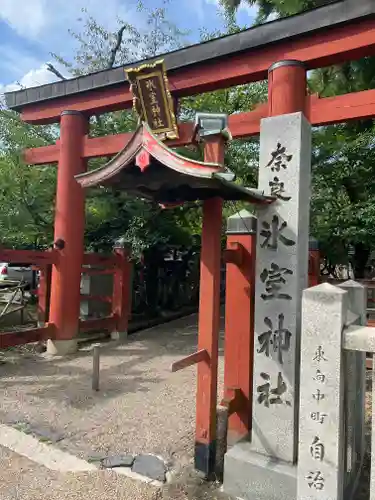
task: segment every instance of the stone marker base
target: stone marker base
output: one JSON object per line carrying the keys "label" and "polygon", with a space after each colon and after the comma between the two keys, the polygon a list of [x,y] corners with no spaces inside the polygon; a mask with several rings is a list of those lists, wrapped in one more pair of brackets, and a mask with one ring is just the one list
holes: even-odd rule
{"label": "stone marker base", "polygon": [[62,356],[70,354],[77,352],[78,348],[77,338],[66,340],[54,340],[48,339],[47,344],[47,354],[58,356]]}
{"label": "stone marker base", "polygon": [[271,461],[270,458],[251,451],[251,442],[242,442],[233,446],[225,455],[223,488],[226,493],[242,500],[296,500],[297,494],[297,467],[285,462],[277,461]]}
{"label": "stone marker base", "polygon": [[128,335],[127,331],[123,332],[112,331],[111,334],[111,340],[118,341],[123,341],[127,340]]}

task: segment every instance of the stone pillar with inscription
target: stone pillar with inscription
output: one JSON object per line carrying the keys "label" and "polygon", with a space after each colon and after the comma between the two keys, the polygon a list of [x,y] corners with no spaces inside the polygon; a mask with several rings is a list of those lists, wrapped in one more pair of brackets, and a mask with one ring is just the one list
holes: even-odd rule
{"label": "stone pillar with inscription", "polygon": [[345,474],[344,401],[344,381],[343,330],[348,314],[348,293],[340,288],[325,283],[304,291],[303,302],[303,331],[301,351],[301,384],[298,471],[298,500],[310,500],[319,499],[342,500],[344,496]]}
{"label": "stone pillar with inscription", "polygon": [[298,381],[301,326],[301,309],[302,291],[307,285],[308,260],[311,133],[310,126],[301,112],[265,119],[261,125],[261,139],[259,189],[273,193],[278,200],[268,208],[258,212],[258,220],[255,313],[255,343],[253,424],[252,449],[260,454],[294,464],[297,456],[298,402],[299,385]]}
{"label": "stone pillar with inscription", "polygon": [[[235,479],[228,488],[224,482],[224,487],[228,492],[249,500],[295,500],[297,491],[296,469],[298,438],[299,382],[302,290],[308,286],[309,203],[310,195],[311,141],[311,127],[301,112],[266,118],[261,122],[260,143],[259,189],[276,197],[276,201],[268,207],[258,210],[258,224],[256,257],[254,374],[252,436],[251,443],[242,443],[227,453],[226,465],[233,466],[232,473],[238,476],[241,466],[246,467],[247,487],[236,490]],[[225,475],[232,474],[227,469]]]}

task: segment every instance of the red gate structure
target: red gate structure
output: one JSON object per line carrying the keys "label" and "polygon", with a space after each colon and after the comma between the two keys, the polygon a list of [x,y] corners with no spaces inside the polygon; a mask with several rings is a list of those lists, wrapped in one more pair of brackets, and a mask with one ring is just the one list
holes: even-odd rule
{"label": "red gate structure", "polygon": [[[127,251],[122,248],[115,248],[113,255],[104,255],[89,253],[84,253],[80,274],[96,275],[111,274],[113,278],[113,290],[111,296],[80,295],[78,299],[80,306],[81,299],[106,302],[111,304],[111,312],[109,316],[100,318],[79,320],[78,331],[82,333],[98,330],[108,331],[116,338],[122,332],[127,332],[130,314],[131,300],[130,288],[131,266]],[[32,263],[34,269],[40,272],[38,292],[38,327],[18,331],[4,332],[0,333],[0,350],[19,345],[46,340],[53,341],[56,337],[56,328],[54,323],[50,321],[50,298],[51,272],[52,268],[57,262],[60,254],[55,250],[48,251],[18,250],[0,249],[0,260],[11,263],[25,262]],[[54,354],[54,345],[49,346],[50,353]]]}
{"label": "red gate structure", "polygon": [[[182,49],[163,56],[169,79],[172,97],[177,101],[181,97],[267,79],[269,91],[268,102],[249,112],[235,114],[229,117],[229,128],[234,139],[259,135],[261,118],[302,111],[311,125],[320,126],[375,116],[375,90],[367,90],[333,97],[321,98],[307,93],[306,73],[310,70],[375,55],[375,5],[373,0],[342,0],[308,12],[255,27],[239,33]],[[89,117],[132,107],[133,96],[123,68],[119,67],[39,87],[5,94],[8,108],[20,112],[24,121],[34,124],[60,123],[60,139],[54,145],[25,150],[25,163],[36,165],[58,163],[58,177],[56,203],[55,240],[63,244],[53,251],[51,308],[49,332],[53,327],[55,351],[61,353],[75,349],[75,338],[78,330],[79,290],[81,268],[83,260],[84,191],[74,177],[85,173],[87,161],[91,158],[116,155],[131,143],[133,135],[129,133],[89,138]],[[211,472],[215,450],[217,349],[219,321],[218,292],[218,266],[220,261],[221,201],[217,196],[204,201],[204,212],[201,265],[201,291],[198,351],[181,364],[198,363],[196,445],[196,467],[207,473]],[[253,322],[247,307],[241,312],[232,305],[227,312],[227,339],[230,344],[235,337],[237,348],[243,353],[240,366],[232,354],[224,369],[231,386],[225,388],[225,400],[239,418],[230,419],[230,430],[239,439],[251,431],[251,418],[240,419],[248,411],[252,384],[242,382],[251,376]],[[232,235],[227,254],[231,266],[241,267],[252,251],[248,243]],[[205,160],[223,163],[223,146],[220,136],[206,141]],[[179,123],[179,139],[167,141],[169,147],[187,145],[193,141],[194,123]],[[245,300],[246,288],[229,277],[228,285],[241,301]],[[235,327],[242,324],[248,329],[246,335],[236,336]],[[244,278],[250,288],[253,276],[247,272]]]}

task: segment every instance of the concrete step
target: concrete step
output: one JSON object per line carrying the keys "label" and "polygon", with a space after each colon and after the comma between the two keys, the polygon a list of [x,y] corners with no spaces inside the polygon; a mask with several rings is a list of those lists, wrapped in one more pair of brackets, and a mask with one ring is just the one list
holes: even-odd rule
{"label": "concrete step", "polygon": [[269,458],[254,452],[251,449],[251,443],[247,442],[243,442],[235,445],[225,454],[223,490],[229,495],[235,498],[243,500],[295,500],[297,491],[297,469],[294,465],[280,461],[274,461]]}

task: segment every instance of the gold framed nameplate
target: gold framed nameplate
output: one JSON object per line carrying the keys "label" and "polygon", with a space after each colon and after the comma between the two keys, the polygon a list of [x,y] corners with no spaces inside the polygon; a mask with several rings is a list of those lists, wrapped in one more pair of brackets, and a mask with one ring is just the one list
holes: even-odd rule
{"label": "gold framed nameplate", "polygon": [[130,84],[130,89],[133,95],[133,100],[134,108],[141,121],[145,121],[149,126],[154,134],[158,135],[162,140],[178,138],[178,129],[175,116],[173,100],[168,88],[168,80],[163,59],[151,64],[144,64],[138,67],[125,69],[126,76]]}

